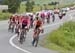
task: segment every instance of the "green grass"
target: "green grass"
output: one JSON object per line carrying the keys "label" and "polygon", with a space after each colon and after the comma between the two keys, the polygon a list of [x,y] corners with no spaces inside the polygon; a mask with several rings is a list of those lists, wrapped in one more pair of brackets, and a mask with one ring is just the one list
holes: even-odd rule
{"label": "green grass", "polygon": [[58,50],[61,52],[59,53],[75,53],[75,22],[69,22],[67,23],[66,23],[57,30],[54,30],[52,33],[48,34],[48,36],[44,38],[43,43],[41,43],[42,46],[49,49]]}

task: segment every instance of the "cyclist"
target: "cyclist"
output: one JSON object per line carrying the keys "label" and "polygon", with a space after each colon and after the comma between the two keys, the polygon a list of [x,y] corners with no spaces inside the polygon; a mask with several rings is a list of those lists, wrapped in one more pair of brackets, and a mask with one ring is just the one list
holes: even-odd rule
{"label": "cyclist", "polygon": [[19,35],[21,28],[21,16],[16,16],[16,24],[15,33],[17,33],[18,35],[19,38]]}
{"label": "cyclist", "polygon": [[40,16],[42,19],[43,23],[45,23],[45,13],[43,11]]}
{"label": "cyclist", "polygon": [[20,33],[21,27],[19,20],[18,21],[16,25],[16,28],[15,33],[16,31],[18,38]]}
{"label": "cyclist", "polygon": [[[29,28],[29,20],[28,16],[23,16],[22,23],[22,31],[27,31]],[[26,35],[26,34],[25,33],[25,35]]]}
{"label": "cyclist", "polygon": [[55,19],[55,14],[53,13],[51,13],[52,17],[52,20],[54,23]]}
{"label": "cyclist", "polygon": [[63,16],[61,12],[58,14],[60,20],[61,19],[62,19]]}
{"label": "cyclist", "polygon": [[11,28],[12,22],[12,17],[11,15],[8,22],[9,23],[9,27],[8,30],[12,29]]}
{"label": "cyclist", "polygon": [[33,20],[33,15],[30,15],[30,27],[33,28],[33,24],[34,18]]}
{"label": "cyclist", "polygon": [[[34,47],[34,43],[36,48],[37,46],[39,38],[39,35],[42,30],[43,32],[42,27],[42,23],[44,22],[40,21],[42,20],[38,18],[40,17],[36,17],[36,20],[34,22],[34,31],[32,44]],[[36,43],[35,44],[35,42],[36,42]]]}
{"label": "cyclist", "polygon": [[47,23],[50,23],[50,14],[51,16],[50,12],[47,12],[47,16],[46,14],[47,18]]}
{"label": "cyclist", "polygon": [[14,32],[15,22],[16,24],[15,17],[13,14],[10,18],[10,22],[9,20],[10,24],[9,25],[9,29],[12,29],[12,32]]}

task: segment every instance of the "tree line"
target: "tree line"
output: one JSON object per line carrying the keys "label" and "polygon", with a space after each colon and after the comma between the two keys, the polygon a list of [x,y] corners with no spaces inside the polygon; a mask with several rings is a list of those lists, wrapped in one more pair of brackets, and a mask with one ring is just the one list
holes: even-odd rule
{"label": "tree line", "polygon": [[[26,7],[26,11],[29,12],[33,11],[34,5],[36,5],[34,1],[26,0],[2,0],[2,4],[7,5],[8,5],[8,10],[9,12],[14,13],[18,11],[18,7],[19,8],[22,1],[26,1],[25,5]],[[50,3],[42,5],[45,7],[46,10],[46,5],[55,5],[60,3],[58,2],[52,2]],[[39,3],[38,5],[40,5]]]}

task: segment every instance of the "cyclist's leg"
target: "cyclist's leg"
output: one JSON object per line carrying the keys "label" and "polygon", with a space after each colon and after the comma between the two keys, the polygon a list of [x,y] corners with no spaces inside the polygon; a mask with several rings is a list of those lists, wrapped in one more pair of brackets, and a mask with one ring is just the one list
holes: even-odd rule
{"label": "cyclist's leg", "polygon": [[24,39],[26,39],[27,31],[27,25],[25,25],[24,30]]}
{"label": "cyclist's leg", "polygon": [[11,28],[12,32],[14,32],[14,23],[12,23]]}
{"label": "cyclist's leg", "polygon": [[48,17],[48,21],[50,24],[50,17]]}
{"label": "cyclist's leg", "polygon": [[36,48],[39,40],[39,36],[37,36],[37,38],[35,40],[36,42],[35,46]]}
{"label": "cyclist's leg", "polygon": [[44,22],[44,18],[41,17],[43,24]]}
{"label": "cyclist's leg", "polygon": [[38,27],[35,39],[36,43],[35,46],[36,48],[38,43],[40,31],[39,27]]}
{"label": "cyclist's leg", "polygon": [[19,41],[22,34],[23,28],[24,28],[23,24],[21,25],[20,26],[19,31],[19,35],[18,39]]}
{"label": "cyclist's leg", "polygon": [[35,37],[37,32],[36,31],[37,29],[35,27],[33,35],[32,46],[34,46],[36,39],[35,41]]}
{"label": "cyclist's leg", "polygon": [[25,29],[26,25],[22,24],[22,37],[24,42],[26,38],[26,27]]}
{"label": "cyclist's leg", "polygon": [[49,18],[47,18],[47,23],[49,23]]}
{"label": "cyclist's leg", "polygon": [[35,38],[33,38],[32,45],[33,47],[35,43]]}
{"label": "cyclist's leg", "polygon": [[15,27],[15,33],[18,33],[18,24],[16,24]]}
{"label": "cyclist's leg", "polygon": [[16,33],[19,35],[19,30],[21,29],[17,28],[15,32]]}
{"label": "cyclist's leg", "polygon": [[11,23],[9,23],[8,31],[9,30],[11,29]]}
{"label": "cyclist's leg", "polygon": [[24,28],[24,33],[26,37],[27,34],[27,30],[28,29]]}
{"label": "cyclist's leg", "polygon": [[15,24],[14,20],[12,23],[12,32],[14,32],[16,22]]}
{"label": "cyclist's leg", "polygon": [[22,29],[21,27],[19,34],[18,33],[19,37],[18,35],[18,39],[19,41],[21,36],[22,30]]}
{"label": "cyclist's leg", "polygon": [[45,18],[43,18],[43,23],[45,23]]}
{"label": "cyclist's leg", "polygon": [[53,15],[53,23],[55,21],[55,17]]}
{"label": "cyclist's leg", "polygon": [[21,29],[21,31],[19,35],[19,42],[22,43],[23,43],[23,29]]}

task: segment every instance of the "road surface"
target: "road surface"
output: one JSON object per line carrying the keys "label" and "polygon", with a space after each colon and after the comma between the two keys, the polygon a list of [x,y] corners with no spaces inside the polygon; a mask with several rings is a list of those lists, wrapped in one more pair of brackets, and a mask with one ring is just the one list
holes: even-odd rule
{"label": "road surface", "polygon": [[[38,47],[35,48],[35,47],[32,46],[31,43],[32,42],[32,33],[33,33],[32,29],[28,32],[27,38],[26,38],[26,42],[22,45],[19,44],[19,42],[17,41],[17,38],[16,35],[13,33],[13,34],[11,32],[8,32],[8,22],[7,21],[0,21],[0,53],[58,53],[58,51],[48,50],[48,49],[44,48],[39,45],[38,45]],[[72,19],[72,20],[75,20],[75,18],[72,17],[75,17],[75,10],[73,11],[68,12],[67,15],[62,20],[59,20],[56,14],[56,19],[54,23],[51,22],[50,24],[45,24],[44,27],[45,28],[45,33],[44,34],[40,34],[40,39],[42,39],[43,36],[48,33],[51,32],[53,30],[57,29],[59,26],[62,25],[63,22],[67,21]],[[71,12],[71,13],[70,13]],[[73,18],[73,19],[72,18]]]}

